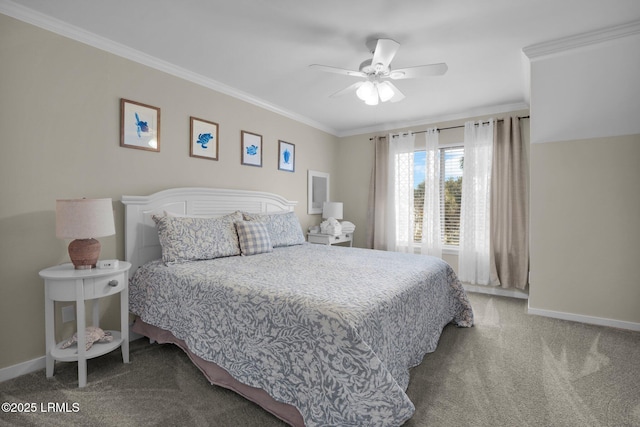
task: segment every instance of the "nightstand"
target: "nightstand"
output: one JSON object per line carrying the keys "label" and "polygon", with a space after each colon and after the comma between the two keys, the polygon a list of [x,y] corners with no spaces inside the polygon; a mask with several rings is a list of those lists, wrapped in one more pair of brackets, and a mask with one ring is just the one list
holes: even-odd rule
{"label": "nightstand", "polygon": [[[85,387],[87,374],[87,360],[107,353],[121,346],[123,363],[129,363],[128,295],[128,274],[131,264],[120,260],[116,268],[104,269],[76,270],[71,263],[52,267],[40,271],[39,275],[44,279],[45,291],[45,325],[46,347],[46,377],[53,377],[55,361],[74,361],[78,363],[78,387]],[[99,302],[101,298],[120,293],[121,331],[109,331],[113,337],[113,341],[106,343],[96,343],[86,352],[85,347],[85,301],[92,300],[93,326],[99,327]],[[61,343],[55,343],[55,332],[54,301],[76,301],[76,320],[78,335],[77,345],[73,345],[65,349],[61,349]]]}
{"label": "nightstand", "polygon": [[344,233],[337,236],[325,234],[315,233],[310,233],[306,236],[309,243],[330,245],[349,242],[349,246],[352,246],[353,240],[353,233]]}

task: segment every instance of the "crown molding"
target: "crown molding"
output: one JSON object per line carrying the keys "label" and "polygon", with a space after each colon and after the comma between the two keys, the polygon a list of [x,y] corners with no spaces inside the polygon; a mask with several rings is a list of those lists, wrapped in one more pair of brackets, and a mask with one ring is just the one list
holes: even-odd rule
{"label": "crown molding", "polygon": [[640,21],[634,21],[628,23],[574,35],[536,44],[523,48],[523,52],[530,60],[534,60],[551,55],[565,52],[571,50],[624,37],[640,34]]}
{"label": "crown molding", "polygon": [[309,118],[279,107],[264,100],[232,87],[183,68],[145,53],[108,39],[16,3],[9,0],[0,0],[0,13],[68,38],[166,73],[235,98],[333,135],[338,136],[336,130]]}
{"label": "crown molding", "polygon": [[400,122],[391,122],[376,126],[355,129],[339,133],[337,137],[345,137],[375,133],[388,132],[393,132],[402,129],[413,127],[427,126],[451,121],[468,119],[473,117],[486,116],[501,114],[522,110],[528,110],[530,107],[528,103],[522,102],[518,103],[506,104],[481,107],[464,111],[464,112],[447,115],[432,117],[414,121]]}

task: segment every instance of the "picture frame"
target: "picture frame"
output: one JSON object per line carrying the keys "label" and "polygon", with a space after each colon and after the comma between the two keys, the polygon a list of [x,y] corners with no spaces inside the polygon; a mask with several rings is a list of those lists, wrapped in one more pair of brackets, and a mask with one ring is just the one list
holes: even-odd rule
{"label": "picture frame", "polygon": [[262,167],[262,135],[242,130],[241,133],[241,164],[249,166]]}
{"label": "picture frame", "polygon": [[192,116],[190,119],[190,156],[193,157],[213,160],[217,161],[219,152],[219,127],[217,123],[197,118]]}
{"label": "picture frame", "polygon": [[120,146],[123,147],[158,152],[160,151],[160,126],[161,112],[160,108],[145,104],[121,98],[120,106],[121,112],[120,135]]}
{"label": "picture frame", "polygon": [[308,214],[322,214],[324,201],[325,202],[330,200],[330,177],[329,173],[310,170],[308,170]]}
{"label": "picture frame", "polygon": [[278,169],[284,171],[295,172],[295,145],[281,140],[279,140],[278,161]]}

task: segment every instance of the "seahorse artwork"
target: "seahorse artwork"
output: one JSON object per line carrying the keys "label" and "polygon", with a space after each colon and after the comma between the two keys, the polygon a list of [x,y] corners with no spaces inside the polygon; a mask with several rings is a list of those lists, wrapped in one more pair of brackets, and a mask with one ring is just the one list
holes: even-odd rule
{"label": "seahorse artwork", "polygon": [[250,145],[252,146],[247,146],[246,149],[247,155],[252,155],[250,156],[257,155],[258,150],[258,146],[254,145]]}
{"label": "seahorse artwork", "polygon": [[197,144],[200,144],[203,149],[207,149],[208,148],[207,144],[213,139],[213,137],[211,133],[206,133],[202,134],[199,134],[197,142]]}
{"label": "seahorse artwork", "polygon": [[136,129],[138,138],[142,137],[141,136],[141,132],[149,132],[149,130],[148,123],[140,120],[137,111],[135,114],[137,131]]}

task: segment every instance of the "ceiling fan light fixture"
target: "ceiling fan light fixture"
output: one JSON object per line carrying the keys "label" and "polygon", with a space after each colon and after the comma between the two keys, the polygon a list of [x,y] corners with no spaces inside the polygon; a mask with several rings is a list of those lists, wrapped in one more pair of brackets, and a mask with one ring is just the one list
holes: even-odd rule
{"label": "ceiling fan light fixture", "polygon": [[341,96],[348,93],[356,92],[357,97],[368,105],[376,105],[380,102],[398,102],[404,99],[405,95],[391,82],[384,80],[411,79],[432,76],[439,76],[445,74],[448,69],[446,63],[437,63],[398,69],[391,69],[391,63],[400,47],[399,43],[391,39],[379,38],[381,39],[367,39],[366,44],[369,51],[373,54],[372,58],[364,60],[360,65],[358,71],[316,64],[309,66],[324,71],[354,77],[361,77],[363,80],[353,84],[331,95],[331,97]]}
{"label": "ceiling fan light fixture", "polygon": [[[356,94],[358,98],[366,102],[370,99],[374,97],[377,99],[377,91],[374,85],[371,81],[368,81],[363,84],[357,89]],[[375,105],[374,103],[369,105]]]}
{"label": "ceiling fan light fixture", "polygon": [[395,94],[395,92],[392,87],[387,83],[389,82],[382,82],[377,86],[378,92],[379,97],[382,102],[386,102],[390,100]]}
{"label": "ceiling fan light fixture", "polygon": [[376,92],[369,98],[365,100],[365,104],[368,105],[373,106],[378,105],[379,101],[379,98],[377,92]]}

